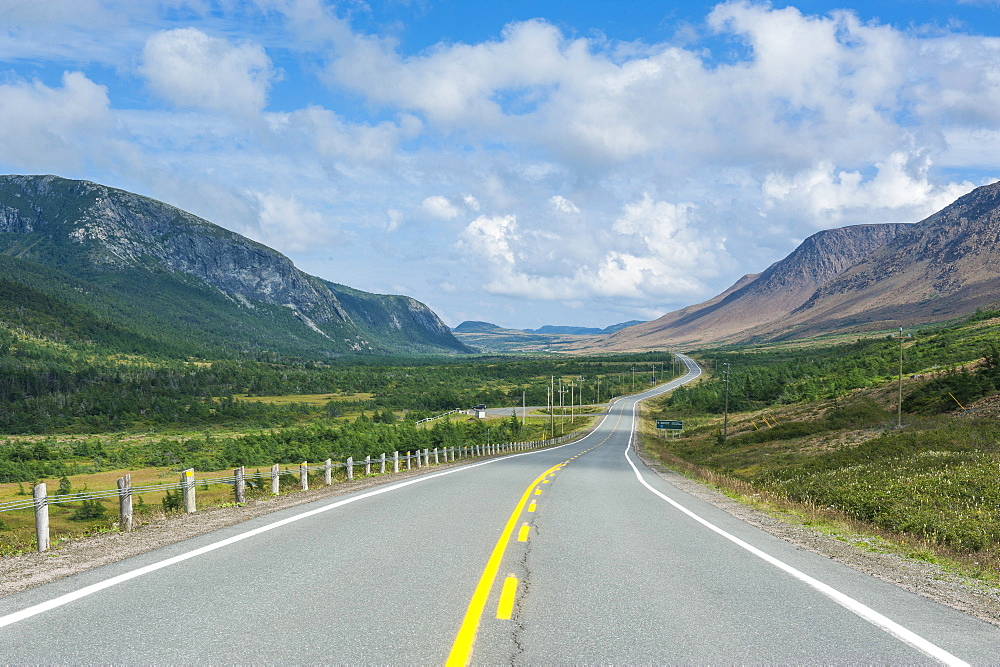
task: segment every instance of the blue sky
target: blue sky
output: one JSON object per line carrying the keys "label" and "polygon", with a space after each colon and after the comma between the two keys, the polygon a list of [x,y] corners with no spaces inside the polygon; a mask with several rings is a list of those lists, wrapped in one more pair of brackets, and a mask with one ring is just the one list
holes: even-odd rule
{"label": "blue sky", "polygon": [[401,0],[380,2],[304,0],[56,0],[27,2],[0,0],[0,172],[47,173],[96,181],[161,199],[280,250],[310,273],[364,290],[408,294],[431,305],[451,326],[469,318],[522,328],[549,324],[604,325],[650,317],[712,297],[746,273],[761,271],[818,230],[851,224],[918,221],[977,186],[1000,178],[1000,1],[925,1],[722,3]]}

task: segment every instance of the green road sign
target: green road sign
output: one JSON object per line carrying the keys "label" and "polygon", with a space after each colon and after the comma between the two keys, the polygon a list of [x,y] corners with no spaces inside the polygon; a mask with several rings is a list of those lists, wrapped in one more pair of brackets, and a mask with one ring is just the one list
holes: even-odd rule
{"label": "green road sign", "polygon": [[683,430],[683,422],[679,420],[656,420],[656,429],[679,430]]}

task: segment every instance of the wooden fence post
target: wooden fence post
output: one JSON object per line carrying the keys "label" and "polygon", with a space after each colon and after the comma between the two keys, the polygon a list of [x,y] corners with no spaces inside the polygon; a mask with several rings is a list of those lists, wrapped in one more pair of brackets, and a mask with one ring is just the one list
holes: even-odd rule
{"label": "wooden fence post", "polygon": [[307,462],[303,462],[300,466],[300,489],[304,491],[308,490],[308,466]]}
{"label": "wooden fence post", "polygon": [[187,469],[181,473],[181,480],[184,508],[185,513],[194,513],[196,510],[196,496],[194,474],[194,469]]}
{"label": "wooden fence post", "polygon": [[435,465],[439,465],[439,456],[438,449],[436,446],[433,451],[434,457],[434,461]]}
{"label": "wooden fence post", "polygon": [[394,452],[394,472],[398,473],[399,471],[399,454],[398,450]]}
{"label": "wooden fence post", "polygon": [[407,470],[411,470],[412,468],[412,452],[407,450],[406,459]]}
{"label": "wooden fence post", "polygon": [[371,476],[371,456],[366,454],[365,461],[365,476]]}
{"label": "wooden fence post", "polygon": [[386,455],[384,452],[381,454],[380,463],[380,474],[384,474],[385,473],[386,463]]}
{"label": "wooden fence post", "polygon": [[[430,465],[430,455],[429,450],[430,449],[426,448],[423,451],[424,463],[425,467]],[[418,454],[419,456],[419,451]]]}
{"label": "wooden fence post", "polygon": [[328,458],[324,464],[324,485],[332,485],[332,461]]}
{"label": "wooden fence post", "polygon": [[245,504],[246,500],[245,493],[245,466],[241,466],[234,470],[234,495],[236,504]]}
{"label": "wooden fence post", "polygon": [[353,457],[349,456],[347,459],[346,463],[347,479],[352,481],[353,477]]}
{"label": "wooden fence post", "polygon": [[271,491],[272,495],[279,495],[280,491],[280,484],[279,477],[280,473],[278,464],[274,464],[271,468]]}
{"label": "wooden fence post", "polygon": [[49,514],[45,483],[37,483],[33,489],[34,508],[35,518],[37,543],[39,552],[43,552],[48,550],[50,546],[49,525]]}
{"label": "wooden fence post", "polygon": [[130,532],[133,526],[132,503],[130,478],[130,474],[126,474],[117,480],[117,485],[119,492],[120,516],[120,529],[125,532]]}

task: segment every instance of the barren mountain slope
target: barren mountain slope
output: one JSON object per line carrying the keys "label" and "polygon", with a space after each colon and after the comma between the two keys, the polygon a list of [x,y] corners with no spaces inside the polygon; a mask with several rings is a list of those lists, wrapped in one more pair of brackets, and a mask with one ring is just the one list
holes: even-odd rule
{"label": "barren mountain slope", "polygon": [[737,338],[748,329],[779,320],[808,300],[815,290],[891,240],[909,226],[904,224],[853,225],[819,232],[808,238],[787,257],[775,263],[762,273],[746,275],[724,292],[708,301],[673,312],[651,322],[622,330],[597,342],[599,347],[616,350],[637,350],[679,345],[683,346],[700,345]]}

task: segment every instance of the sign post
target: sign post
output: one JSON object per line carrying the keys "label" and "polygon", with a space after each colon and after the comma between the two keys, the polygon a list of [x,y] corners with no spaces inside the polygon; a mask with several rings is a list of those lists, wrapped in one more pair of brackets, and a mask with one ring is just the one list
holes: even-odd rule
{"label": "sign post", "polygon": [[666,437],[666,431],[671,431],[676,435],[678,432],[683,430],[683,422],[680,420],[662,420],[658,419],[656,422],[656,428],[664,431],[664,437]]}

